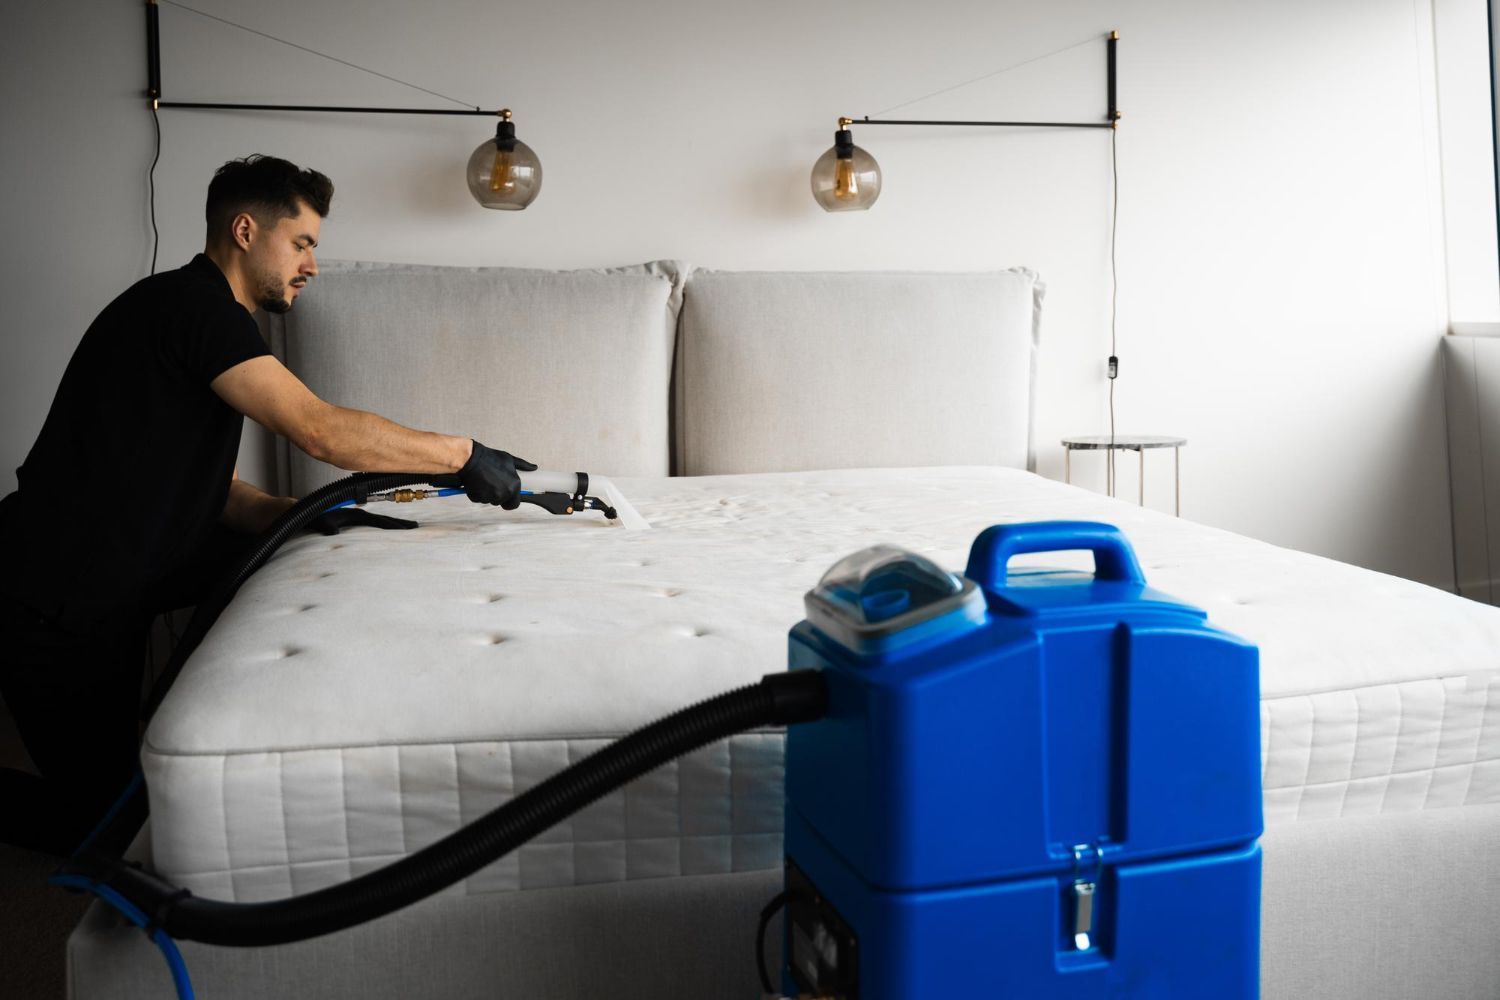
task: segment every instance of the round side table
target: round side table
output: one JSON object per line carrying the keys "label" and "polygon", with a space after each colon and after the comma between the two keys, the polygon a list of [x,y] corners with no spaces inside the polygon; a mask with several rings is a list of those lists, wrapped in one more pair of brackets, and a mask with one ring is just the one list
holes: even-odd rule
{"label": "round side table", "polygon": [[[1185,438],[1159,435],[1115,435],[1112,439],[1108,434],[1065,437],[1061,442],[1065,450],[1065,482],[1071,483],[1071,455],[1074,450],[1109,450],[1138,451],[1140,458],[1140,481],[1139,504],[1144,506],[1144,452],[1149,449],[1171,448],[1174,452],[1174,473],[1175,513],[1180,517],[1180,449],[1187,443]],[[1115,496],[1115,485],[1112,477],[1107,477],[1107,489],[1110,496]]]}

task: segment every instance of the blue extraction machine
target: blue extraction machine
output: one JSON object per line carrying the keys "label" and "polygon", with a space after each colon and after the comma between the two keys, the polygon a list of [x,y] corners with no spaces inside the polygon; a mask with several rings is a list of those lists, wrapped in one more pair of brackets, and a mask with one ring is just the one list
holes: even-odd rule
{"label": "blue extraction machine", "polygon": [[[790,632],[790,668],[822,671],[828,691],[824,718],[788,728],[786,779],[786,929],[782,986],[789,991],[848,1000],[910,1000],[921,997],[1026,998],[1185,997],[1248,998],[1258,996],[1261,808],[1257,649],[1207,624],[1204,613],[1148,588],[1130,545],[1115,527],[1085,521],[992,526],[977,537],[963,578],[909,552],[878,545],[842,560],[807,597],[807,618]],[[1007,568],[1012,555],[1061,550],[1092,550],[1096,573]]]}

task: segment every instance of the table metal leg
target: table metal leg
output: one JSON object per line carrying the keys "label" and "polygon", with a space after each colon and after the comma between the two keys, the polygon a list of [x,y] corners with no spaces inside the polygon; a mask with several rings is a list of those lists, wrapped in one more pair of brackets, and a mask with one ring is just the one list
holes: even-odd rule
{"label": "table metal leg", "polygon": [[1065,448],[1065,483],[1071,484],[1071,448]]}
{"label": "table metal leg", "polygon": [[1174,485],[1176,498],[1175,499],[1175,512],[1176,516],[1180,517],[1180,446],[1174,449]]}
{"label": "table metal leg", "polygon": [[1139,493],[1139,497],[1138,502],[1140,506],[1144,506],[1144,454],[1145,448],[1143,447],[1138,449],[1139,461],[1139,479],[1138,483]]}

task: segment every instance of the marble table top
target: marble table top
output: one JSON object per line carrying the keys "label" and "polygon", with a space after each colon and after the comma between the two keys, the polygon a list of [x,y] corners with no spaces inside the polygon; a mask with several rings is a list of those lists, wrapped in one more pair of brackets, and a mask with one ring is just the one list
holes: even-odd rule
{"label": "marble table top", "polygon": [[1106,450],[1112,447],[1117,450],[1137,450],[1155,448],[1173,448],[1182,446],[1187,443],[1185,438],[1173,436],[1126,434],[1118,434],[1113,437],[1113,446],[1109,435],[1069,436],[1060,441],[1066,449],[1093,450]]}

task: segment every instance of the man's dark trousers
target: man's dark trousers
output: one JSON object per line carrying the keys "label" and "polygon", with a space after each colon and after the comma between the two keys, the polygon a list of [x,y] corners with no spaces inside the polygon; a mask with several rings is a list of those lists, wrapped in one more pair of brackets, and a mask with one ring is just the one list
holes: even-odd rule
{"label": "man's dark trousers", "polygon": [[0,841],[62,857],[72,852],[124,791],[138,766],[139,720],[147,631],[154,613],[194,605],[209,593],[243,557],[254,538],[220,528],[196,550],[195,557],[148,593],[123,597],[116,613],[87,630],[68,631],[23,604],[0,597],[0,622],[6,650],[0,656],[0,690],[40,776],[13,769],[0,769]]}

